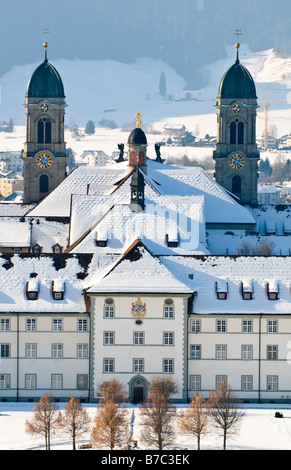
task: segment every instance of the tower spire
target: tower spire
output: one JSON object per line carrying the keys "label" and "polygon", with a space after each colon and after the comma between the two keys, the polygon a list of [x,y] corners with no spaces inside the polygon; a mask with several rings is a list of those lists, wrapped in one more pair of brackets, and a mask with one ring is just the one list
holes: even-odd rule
{"label": "tower spire", "polygon": [[238,63],[239,61],[239,52],[240,46],[239,41],[239,37],[242,33],[240,29],[237,28],[234,34],[237,36],[237,42],[235,46],[237,50],[236,62]]}
{"label": "tower spire", "polygon": [[43,44],[45,51],[45,61],[49,60],[47,58],[47,50],[48,46],[47,39],[47,34],[49,34],[49,31],[46,26],[45,27],[41,33],[45,35],[45,40]]}

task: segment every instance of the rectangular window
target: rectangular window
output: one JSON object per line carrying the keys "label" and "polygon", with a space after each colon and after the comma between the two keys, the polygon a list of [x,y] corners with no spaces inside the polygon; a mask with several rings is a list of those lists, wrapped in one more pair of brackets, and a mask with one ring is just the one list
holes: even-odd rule
{"label": "rectangular window", "polygon": [[9,358],[10,356],[10,344],[1,344],[0,347],[0,357],[3,358]]}
{"label": "rectangular window", "polygon": [[270,360],[274,360],[278,359],[278,346],[276,345],[268,345],[267,348],[267,359]]}
{"label": "rectangular window", "polygon": [[219,333],[225,333],[226,331],[226,320],[217,320],[216,325],[216,331]]}
{"label": "rectangular window", "polygon": [[268,333],[277,333],[278,331],[278,325],[277,320],[269,320],[268,323]]}
{"label": "rectangular window", "polygon": [[164,307],[164,318],[174,318],[174,306],[166,305]]}
{"label": "rectangular window", "polygon": [[217,375],[216,378],[216,389],[222,381],[228,382],[227,381],[227,376],[225,375]]}
{"label": "rectangular window", "polygon": [[78,332],[87,332],[88,330],[88,320],[86,319],[78,319],[78,324],[77,328]]}
{"label": "rectangular window", "polygon": [[245,375],[241,377],[241,386],[243,391],[249,391],[253,390],[253,376],[249,375]]}
{"label": "rectangular window", "polygon": [[88,358],[88,344],[78,344],[77,347],[77,358],[84,359],[84,358]]}
{"label": "rectangular window", "polygon": [[201,331],[201,320],[196,319],[192,319],[190,323],[190,329],[191,333],[200,333]]}
{"label": "rectangular window", "polygon": [[190,358],[193,359],[201,359],[201,345],[191,345],[190,348]]}
{"label": "rectangular window", "polygon": [[251,345],[242,345],[242,359],[245,360],[252,360],[253,358],[253,346]]}
{"label": "rectangular window", "polygon": [[32,359],[37,357],[37,344],[35,343],[27,343],[25,346],[25,357],[31,359]]}
{"label": "rectangular window", "polygon": [[227,345],[216,345],[216,359],[220,360],[224,360],[227,359]]}
{"label": "rectangular window", "polygon": [[105,373],[109,373],[114,372],[114,359],[112,358],[104,358],[103,365],[104,374]]}
{"label": "rectangular window", "polygon": [[87,390],[88,388],[88,374],[77,374],[77,389],[80,390]]}
{"label": "rectangular window", "polygon": [[144,332],[134,332],[133,343],[135,345],[144,345]]}
{"label": "rectangular window", "polygon": [[34,318],[27,318],[26,321],[26,331],[31,332],[32,332],[36,331],[37,323],[36,324],[36,319]]}
{"label": "rectangular window", "polygon": [[104,333],[104,337],[103,342],[104,340],[104,345],[113,345],[114,343],[114,338],[115,336],[113,331],[105,331]]}
{"label": "rectangular window", "polygon": [[59,343],[55,344],[52,344],[52,357],[58,359],[63,357],[63,344]]}
{"label": "rectangular window", "polygon": [[195,391],[200,391],[201,389],[201,376],[199,375],[191,375],[190,378],[190,390]]}
{"label": "rectangular window", "polygon": [[278,391],[278,376],[267,376],[267,390],[270,391]]}
{"label": "rectangular window", "polygon": [[163,373],[174,373],[174,360],[172,359],[163,359]]}
{"label": "rectangular window", "polygon": [[52,389],[62,389],[63,387],[63,378],[62,374],[52,374],[51,378],[52,380]]}
{"label": "rectangular window", "polygon": [[10,331],[10,319],[8,318],[1,318],[0,321],[0,331]]}
{"label": "rectangular window", "polygon": [[0,374],[0,389],[9,389],[10,387],[10,374]]}
{"label": "rectangular window", "polygon": [[164,332],[163,337],[163,344],[166,346],[173,346],[174,344],[174,332]]}
{"label": "rectangular window", "polygon": [[61,318],[54,318],[52,321],[52,330],[55,332],[62,332],[63,330],[63,319]]}
{"label": "rectangular window", "polygon": [[25,377],[25,388],[28,390],[36,389],[36,374],[26,374]]}
{"label": "rectangular window", "polygon": [[133,359],[133,372],[136,373],[143,373],[144,371],[144,359],[140,359],[141,358],[137,359]]}
{"label": "rectangular window", "polygon": [[104,318],[114,318],[115,309],[114,306],[110,305],[105,305],[104,308]]}
{"label": "rectangular window", "polygon": [[242,332],[245,333],[252,333],[252,320],[243,320],[242,327]]}

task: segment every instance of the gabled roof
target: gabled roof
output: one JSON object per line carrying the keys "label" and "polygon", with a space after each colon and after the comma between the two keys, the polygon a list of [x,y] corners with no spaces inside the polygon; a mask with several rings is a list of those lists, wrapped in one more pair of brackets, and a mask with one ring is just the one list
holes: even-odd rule
{"label": "gabled roof", "polygon": [[87,294],[121,293],[128,294],[184,294],[191,295],[193,290],[177,279],[148,249],[144,243],[137,239],[133,243],[120,258],[115,265],[111,267],[107,274],[95,284],[87,290]]}

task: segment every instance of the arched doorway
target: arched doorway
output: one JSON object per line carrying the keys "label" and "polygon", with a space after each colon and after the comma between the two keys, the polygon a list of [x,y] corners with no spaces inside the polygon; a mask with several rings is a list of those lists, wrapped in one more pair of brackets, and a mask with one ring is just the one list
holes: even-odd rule
{"label": "arched doorway", "polygon": [[145,400],[147,396],[148,390],[148,385],[147,380],[140,376],[136,376],[131,379],[131,380],[129,384],[129,397],[132,402],[132,403],[136,404],[143,403]]}

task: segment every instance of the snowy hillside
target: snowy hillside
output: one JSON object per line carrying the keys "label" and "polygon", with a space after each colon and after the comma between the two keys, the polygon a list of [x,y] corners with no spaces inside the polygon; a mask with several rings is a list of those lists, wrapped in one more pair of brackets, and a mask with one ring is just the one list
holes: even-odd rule
{"label": "snowy hillside", "polygon": [[[208,85],[201,90],[184,90],[185,80],[168,65],[161,61],[143,58],[130,65],[111,60],[95,61],[73,60],[53,60],[49,53],[50,61],[60,73],[64,83],[68,106],[66,119],[67,125],[72,121],[83,127],[90,118],[97,123],[103,118],[112,119],[120,128],[125,123],[133,121],[136,113],[141,112],[143,122],[167,121],[184,122],[192,132],[198,124],[210,134],[216,134],[215,104],[219,83],[226,69],[232,65],[235,59],[235,46],[226,46],[227,58],[216,61],[203,68],[200,72],[207,79]],[[240,51],[241,62],[250,70],[256,83],[260,108],[258,112],[258,132],[260,136],[263,128],[263,117],[265,93],[269,92],[268,98],[271,103],[270,110],[270,122],[276,122],[282,133],[290,132],[291,112],[291,58],[278,58],[272,50],[252,54],[247,45],[242,45]],[[25,114],[23,106],[28,81],[33,71],[41,63],[41,58],[37,63],[14,67],[0,78],[1,91],[0,120],[8,120],[11,116],[17,125],[25,125]],[[166,100],[159,95],[159,80],[161,72],[165,72],[167,85],[167,95],[172,97],[172,101]],[[184,100],[187,91],[191,94],[191,101]],[[281,103],[273,102],[282,99]]]}

